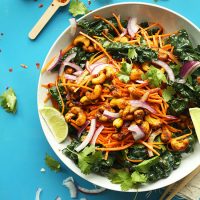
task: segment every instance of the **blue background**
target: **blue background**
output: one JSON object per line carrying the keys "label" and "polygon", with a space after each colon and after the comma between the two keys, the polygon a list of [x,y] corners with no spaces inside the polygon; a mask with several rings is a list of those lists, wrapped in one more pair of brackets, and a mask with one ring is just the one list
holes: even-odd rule
{"label": "blue background", "polygon": [[[58,159],[47,142],[40,125],[37,112],[37,104],[36,100],[37,86],[40,71],[36,67],[36,62],[42,64],[49,49],[55,40],[60,34],[69,24],[68,20],[71,16],[68,12],[68,6],[59,10],[37,39],[34,42],[28,39],[28,33],[51,2],[51,0],[39,0],[35,2],[34,0],[0,0],[0,33],[5,34],[0,37],[0,94],[10,85],[15,90],[18,98],[18,110],[16,115],[9,114],[0,108],[0,199],[9,200],[27,200],[35,198],[35,193],[38,187],[42,188],[41,200],[54,200],[58,194],[64,200],[70,199],[68,190],[62,186],[62,180],[71,175],[81,185],[87,187],[92,187],[92,185],[77,176],[62,164],[63,171],[60,173],[56,173],[48,169],[44,162],[45,153],[47,153]],[[159,0],[156,4],[164,6],[178,12],[188,18],[200,28],[199,12],[200,0]],[[113,200],[111,199],[119,200],[123,199],[130,200],[134,200],[135,193],[124,193],[111,191],[107,191],[98,195],[89,195],[79,194],[77,198],[85,197],[89,200]],[[123,1],[117,0],[92,0],[92,4],[88,7],[91,10],[105,5]],[[155,190],[148,199],[158,199],[160,192]],[[146,199],[146,193],[139,193],[137,199]],[[25,63],[28,67],[26,70],[19,65]],[[143,0],[142,2],[156,3],[152,0]],[[46,169],[45,173],[39,172],[42,167]],[[45,5],[41,8],[37,8],[40,3]],[[13,73],[9,72],[9,68],[13,68]],[[87,4],[87,0],[83,1]]]}

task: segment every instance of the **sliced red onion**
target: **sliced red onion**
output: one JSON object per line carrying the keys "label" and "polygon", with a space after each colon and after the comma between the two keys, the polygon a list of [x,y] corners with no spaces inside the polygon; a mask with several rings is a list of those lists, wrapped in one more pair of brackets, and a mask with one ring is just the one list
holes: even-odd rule
{"label": "sliced red onion", "polygon": [[63,185],[69,189],[71,199],[72,198],[76,198],[77,196],[77,189],[74,183],[73,177],[69,177],[64,180],[63,181]]}
{"label": "sliced red onion", "polygon": [[63,64],[71,67],[78,71],[83,71],[83,69],[79,66],[74,63],[66,62],[64,60]]}
{"label": "sliced red onion", "polygon": [[60,62],[62,58],[62,50],[60,50],[59,54],[55,56],[55,57],[53,61],[49,66],[47,69],[47,71],[52,71]]}
{"label": "sliced red onion", "polygon": [[69,80],[76,80],[78,78],[76,76],[68,74],[65,74],[65,78]]}
{"label": "sliced red onion", "polygon": [[157,65],[163,68],[164,68],[168,75],[169,80],[173,81],[174,82],[175,81],[175,77],[173,72],[169,65],[164,62],[160,60],[156,60],[152,61],[152,63]]}
{"label": "sliced red onion", "polygon": [[86,69],[89,70],[87,71],[91,73],[94,69],[95,68],[101,65],[103,63],[95,63],[91,65],[88,64],[88,66],[86,62],[86,64]]}
{"label": "sliced red onion", "polygon": [[190,75],[196,70],[200,67],[200,62],[198,61],[188,61],[184,63],[180,71],[180,77],[184,79],[185,80],[187,80],[187,77]]}
{"label": "sliced red onion", "polygon": [[122,37],[126,35],[127,33],[127,29],[124,28],[122,34],[121,32],[120,37]]}
{"label": "sliced red onion", "polygon": [[78,152],[79,152],[87,146],[91,140],[94,134],[96,127],[96,119],[92,119],[91,122],[90,130],[89,131],[86,137],[82,143],[77,147],[74,149]]}
{"label": "sliced red onion", "polygon": [[70,26],[71,24],[70,32],[73,37],[76,33],[77,27],[76,19],[75,18],[71,18],[70,20],[69,18]]}
{"label": "sliced red onion", "polygon": [[88,200],[84,197],[83,197],[81,198],[79,199],[81,200]]}
{"label": "sliced red onion", "polygon": [[115,67],[111,64],[102,64],[97,66],[92,70],[91,74],[93,75],[96,75],[106,67]]}
{"label": "sliced red onion", "polygon": [[120,116],[120,114],[118,113],[111,112],[107,110],[104,110],[103,115],[109,118],[114,119],[121,117]]}
{"label": "sliced red onion", "polygon": [[88,119],[82,127],[80,127],[80,129],[77,134],[78,136],[79,137],[80,137],[82,133],[90,123],[90,121]]}
{"label": "sliced red onion", "polygon": [[62,75],[64,71],[65,67],[65,64],[63,63],[70,62],[74,57],[75,59],[76,53],[73,53],[71,54],[65,58],[65,59],[59,69],[59,75]]}
{"label": "sliced red onion", "polygon": [[35,200],[40,200],[40,195],[42,191],[41,187],[40,189],[39,187],[36,192]]}
{"label": "sliced red onion", "polygon": [[[162,130],[160,129],[157,130],[151,133],[149,138],[148,141],[150,143],[154,142],[155,138],[162,133]],[[150,157],[152,157],[154,155],[152,151],[148,149],[149,158]]]}
{"label": "sliced red onion", "polygon": [[137,24],[137,18],[135,18],[131,17],[128,21],[127,29],[129,34],[132,38],[134,37],[136,32],[139,30],[139,26]]}
{"label": "sliced red onion", "polygon": [[144,108],[148,110],[152,113],[155,114],[156,112],[154,109],[145,102],[138,100],[131,100],[130,103],[133,107],[139,107]]}
{"label": "sliced red onion", "polygon": [[90,189],[84,188],[78,185],[77,187],[80,192],[87,194],[97,194],[105,191],[106,189],[102,187],[100,187],[96,189]]}
{"label": "sliced red onion", "polygon": [[94,63],[93,64],[97,63],[106,64],[108,62],[108,58],[106,56],[104,57],[103,57],[98,60]]}
{"label": "sliced red onion", "polygon": [[184,84],[186,81],[186,79],[177,79],[176,82],[182,84]]}
{"label": "sliced red onion", "polygon": [[95,132],[91,142],[92,145],[95,145],[96,143],[96,141],[99,135],[102,131],[104,128],[104,127],[102,124]]}
{"label": "sliced red onion", "polygon": [[82,75],[83,71],[77,71],[73,73],[73,75],[78,76]]}
{"label": "sliced red onion", "polygon": [[146,82],[143,80],[136,80],[135,82],[141,84]]}
{"label": "sliced red onion", "polygon": [[56,199],[57,200],[62,200],[61,197],[57,196]]}
{"label": "sliced red onion", "polygon": [[145,136],[145,134],[141,128],[137,125],[133,125],[129,126],[128,130],[132,132],[133,137],[135,141],[137,141],[141,139]]}
{"label": "sliced red onion", "polygon": [[179,119],[177,117],[170,115],[166,115],[165,118],[173,120]]}

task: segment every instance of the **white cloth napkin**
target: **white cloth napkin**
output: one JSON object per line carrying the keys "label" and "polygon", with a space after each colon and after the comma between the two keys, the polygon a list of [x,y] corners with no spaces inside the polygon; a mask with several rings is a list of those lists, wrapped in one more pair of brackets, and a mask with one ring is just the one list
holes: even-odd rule
{"label": "white cloth napkin", "polygon": [[192,181],[185,186],[177,195],[178,196],[185,198],[189,200],[200,200],[200,174],[198,174],[198,175],[194,177]]}

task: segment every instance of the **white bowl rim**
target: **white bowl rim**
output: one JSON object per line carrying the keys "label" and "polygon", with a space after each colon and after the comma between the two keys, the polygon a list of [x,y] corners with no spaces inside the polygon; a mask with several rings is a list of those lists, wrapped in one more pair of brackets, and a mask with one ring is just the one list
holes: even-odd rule
{"label": "white bowl rim", "polygon": [[[163,6],[157,5],[152,3],[140,2],[119,2],[121,3],[116,3],[100,7],[101,8],[96,9],[81,17],[76,21],[79,21],[92,14],[103,9],[115,6],[126,5],[130,4],[133,5],[133,4],[138,5],[144,5],[154,7],[156,7],[174,14],[175,15],[181,18],[200,32],[200,28],[188,19],[182,15],[178,13],[177,12]],[[38,82],[37,95],[37,101],[38,113],[40,121],[42,128],[47,140],[51,147],[64,164],[69,168],[62,159],[59,153],[60,150],[56,148],[56,147],[52,145],[47,133],[44,130],[42,121],[42,117],[39,112],[39,90],[41,78],[41,74],[40,74]],[[115,189],[107,187],[107,189],[124,192],[142,192],[159,189],[159,188],[164,187],[169,185],[169,183],[164,183],[166,184],[162,184],[162,186],[158,186],[153,188],[147,189],[145,189],[146,187],[141,188],[137,189],[132,189],[128,191],[123,191],[120,189]],[[43,63],[42,69],[48,61],[49,60],[49,56],[52,51],[60,39],[70,27],[70,24],[58,37],[52,45],[47,54]],[[98,185],[102,187],[105,187],[105,185],[98,184],[96,181],[87,179],[87,177],[83,174],[81,172],[79,173],[73,169],[69,169],[71,170],[76,174],[82,178],[96,185]],[[171,184],[172,184],[178,181],[186,176],[194,170],[200,165],[200,162],[199,165],[194,165],[190,168],[190,172],[186,174],[183,174],[180,176],[175,180],[170,183]]]}

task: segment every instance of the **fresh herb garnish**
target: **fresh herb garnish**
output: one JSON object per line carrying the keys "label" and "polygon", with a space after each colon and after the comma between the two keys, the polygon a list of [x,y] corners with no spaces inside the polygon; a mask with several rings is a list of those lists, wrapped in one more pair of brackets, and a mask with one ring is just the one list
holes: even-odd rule
{"label": "fresh herb garnish", "polygon": [[69,12],[75,17],[78,15],[84,15],[88,13],[89,12],[87,8],[83,2],[79,0],[72,0],[69,7]]}
{"label": "fresh herb garnish", "polygon": [[7,112],[14,113],[16,113],[17,102],[17,98],[13,89],[11,88],[8,89],[4,92],[3,93],[0,97],[0,106],[4,108]]}
{"label": "fresh herb garnish", "polygon": [[153,66],[150,66],[149,70],[144,74],[142,75],[142,79],[144,80],[148,80],[150,84],[151,85],[155,87],[159,87],[162,83],[162,82],[166,83],[167,81],[166,77],[162,71]]}
{"label": "fresh herb garnish", "polygon": [[48,167],[52,170],[56,172],[59,172],[61,170],[61,166],[60,163],[50,156],[51,155],[46,154],[45,158],[45,162]]}
{"label": "fresh herb garnish", "polygon": [[124,62],[123,62],[120,70],[117,75],[120,80],[126,83],[128,83],[130,80],[130,76],[129,76],[131,72],[132,68],[132,65],[128,63]]}
{"label": "fresh herb garnish", "polygon": [[87,174],[91,173],[92,172],[92,168],[95,164],[96,163],[102,160],[102,153],[99,151],[95,151],[95,147],[91,145],[91,146],[85,148],[82,152],[78,153],[78,165],[82,173]]}
{"label": "fresh herb garnish", "polygon": [[163,91],[162,95],[165,101],[167,102],[172,99],[172,96],[176,93],[174,89],[172,88],[174,87],[168,86],[167,87],[167,88],[163,90]]}

